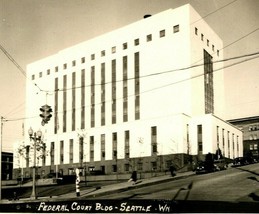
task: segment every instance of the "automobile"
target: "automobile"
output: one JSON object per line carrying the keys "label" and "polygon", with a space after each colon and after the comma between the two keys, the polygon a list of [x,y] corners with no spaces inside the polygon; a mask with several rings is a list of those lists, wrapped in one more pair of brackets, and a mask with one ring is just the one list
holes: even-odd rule
{"label": "automobile", "polygon": [[201,174],[206,173],[205,166],[205,162],[201,161],[202,162],[198,162],[197,165],[196,170],[196,174]]}
{"label": "automobile", "polygon": [[232,167],[242,166],[248,164],[245,158],[243,157],[240,157],[233,159],[233,163]]}
{"label": "automobile", "polygon": [[218,160],[214,160],[214,164],[216,168],[218,171],[222,170],[226,170],[228,167],[228,165],[224,159],[220,159]]}
{"label": "automobile", "polygon": [[195,169],[196,173],[197,174],[201,174],[206,173],[215,172],[220,170],[219,166],[218,166],[215,164],[211,162],[201,161],[200,160],[197,164],[196,171]]}
{"label": "automobile", "polygon": [[214,172],[218,170],[216,165],[212,164],[207,163],[209,162],[203,161],[201,161],[197,163],[197,166],[195,172],[196,170],[196,174],[200,174]]}

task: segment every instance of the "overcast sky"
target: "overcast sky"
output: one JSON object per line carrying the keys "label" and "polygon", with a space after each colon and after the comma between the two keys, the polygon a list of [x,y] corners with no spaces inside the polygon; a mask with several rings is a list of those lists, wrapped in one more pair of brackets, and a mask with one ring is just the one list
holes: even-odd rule
{"label": "overcast sky", "polygon": [[[171,8],[175,8],[190,3],[194,8],[223,40],[224,46],[224,57],[227,58],[259,52],[259,0],[253,0],[131,0],[0,0],[0,45],[7,51],[23,70],[26,70],[26,65],[35,61],[53,54],[63,49],[140,20],[146,14],[155,14]],[[0,115],[8,119],[15,119],[15,121],[5,122],[3,132],[3,151],[12,151],[12,143],[22,139],[22,126],[23,120],[18,119],[25,117],[25,87],[26,77],[0,49],[0,96],[1,100]],[[226,111],[228,119],[259,115],[259,57],[225,69]],[[233,64],[233,60],[227,64]]]}

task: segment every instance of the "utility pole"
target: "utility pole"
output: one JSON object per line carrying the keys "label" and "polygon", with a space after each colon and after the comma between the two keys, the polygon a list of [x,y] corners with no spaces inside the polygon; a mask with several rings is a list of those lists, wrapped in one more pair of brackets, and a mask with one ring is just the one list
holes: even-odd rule
{"label": "utility pole", "polygon": [[0,200],[2,200],[2,141],[3,125],[3,119],[4,119],[1,115],[0,128]]}

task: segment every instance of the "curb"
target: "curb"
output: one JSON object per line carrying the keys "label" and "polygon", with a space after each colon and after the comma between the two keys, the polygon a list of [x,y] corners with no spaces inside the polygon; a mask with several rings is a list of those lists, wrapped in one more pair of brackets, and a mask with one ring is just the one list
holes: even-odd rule
{"label": "curb", "polygon": [[[87,194],[83,196],[78,197],[80,198],[95,199],[95,197],[103,196],[108,195],[114,193],[118,193],[132,189],[135,189],[147,186],[150,186],[162,183],[170,182],[170,181],[182,179],[187,177],[194,176],[195,174],[195,173],[193,174],[185,175],[174,177],[170,177],[166,179],[162,179],[157,181],[144,183],[140,182],[140,183],[133,186],[129,186],[117,189],[105,191],[106,192],[95,193],[97,194],[93,193]],[[62,197],[61,195],[60,197]]]}

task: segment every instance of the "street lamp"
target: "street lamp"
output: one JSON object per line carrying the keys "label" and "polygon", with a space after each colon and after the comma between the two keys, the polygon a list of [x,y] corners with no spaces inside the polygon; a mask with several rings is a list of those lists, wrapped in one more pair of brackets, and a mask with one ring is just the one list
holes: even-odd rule
{"label": "street lamp", "polygon": [[33,146],[34,153],[33,162],[33,177],[32,192],[31,197],[32,199],[36,199],[36,177],[35,179],[36,173],[36,143],[41,140],[42,132],[40,130],[36,132],[33,132],[33,130],[31,127],[28,131],[28,132],[30,139],[34,141]]}

